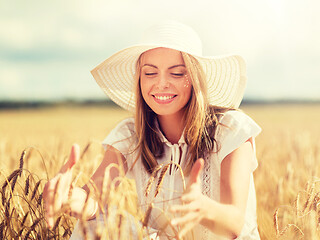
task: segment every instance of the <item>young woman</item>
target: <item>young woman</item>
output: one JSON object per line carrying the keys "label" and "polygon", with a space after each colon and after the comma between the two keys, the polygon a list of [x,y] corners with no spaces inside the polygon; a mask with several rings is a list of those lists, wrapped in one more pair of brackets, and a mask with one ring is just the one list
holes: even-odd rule
{"label": "young woman", "polygon": [[[121,159],[127,176],[135,180],[140,204],[143,208],[153,201],[155,206],[150,215],[151,227],[161,232],[160,240],[176,236],[168,226],[168,220],[164,213],[169,212],[176,216],[171,219],[171,224],[178,227],[180,240],[192,231],[196,239],[260,239],[257,228],[255,192],[252,173],[257,167],[254,138],[262,131],[257,124],[245,114],[237,109],[242,99],[246,81],[245,63],[240,56],[202,57],[201,41],[198,36],[191,28],[177,22],[166,22],[150,28],[144,36],[142,43],[125,49],[114,54],[94,69],[92,73],[99,85],[113,101],[125,109],[135,112],[134,118],[125,119],[112,130],[103,142],[106,150],[103,161],[91,178],[100,190],[102,187],[101,179],[107,167]],[[74,145],[69,160],[58,175],[46,184],[44,197],[46,202],[48,225],[52,226],[54,213],[60,210],[64,204],[72,199],[71,211],[74,216],[86,215],[88,219],[94,218],[98,205],[91,197],[86,212],[82,211],[88,188],[75,188],[69,193],[71,178],[72,168],[78,158],[79,148]],[[172,162],[180,165],[186,177],[187,186],[184,190],[179,169],[173,164],[169,165],[163,181],[162,189],[156,197],[145,194],[146,186],[151,173],[160,165]],[[112,180],[120,174],[114,169],[110,171]],[[64,188],[56,187],[64,182]],[[53,196],[54,188],[59,196]]]}

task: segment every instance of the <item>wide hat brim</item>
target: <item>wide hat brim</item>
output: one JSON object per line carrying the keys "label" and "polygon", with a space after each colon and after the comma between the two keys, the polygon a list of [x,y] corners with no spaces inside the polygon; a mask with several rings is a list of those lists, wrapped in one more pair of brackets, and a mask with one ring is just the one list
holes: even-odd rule
{"label": "wide hat brim", "polygon": [[[169,45],[145,45],[137,45],[126,48],[114,54],[101,63],[91,71],[94,78],[98,84],[111,100],[123,108],[133,112],[135,108],[135,102],[134,77],[136,69],[136,62],[142,53],[155,48],[162,47],[170,48],[188,53],[182,49],[177,48]],[[246,66],[243,58],[237,55],[220,56],[212,57],[203,57],[190,53],[198,60],[202,67],[206,77],[208,92],[208,100],[209,104],[220,107],[233,108],[238,108],[242,100],[247,81],[246,70]]]}

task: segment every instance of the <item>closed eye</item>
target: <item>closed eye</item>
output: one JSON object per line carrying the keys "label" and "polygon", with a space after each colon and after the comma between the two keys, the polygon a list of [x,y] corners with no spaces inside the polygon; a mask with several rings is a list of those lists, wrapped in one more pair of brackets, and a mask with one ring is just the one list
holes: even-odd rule
{"label": "closed eye", "polygon": [[151,72],[149,73],[145,73],[146,76],[153,76],[157,74],[158,73]]}
{"label": "closed eye", "polygon": [[172,76],[177,77],[182,77],[186,74],[182,73],[171,73]]}

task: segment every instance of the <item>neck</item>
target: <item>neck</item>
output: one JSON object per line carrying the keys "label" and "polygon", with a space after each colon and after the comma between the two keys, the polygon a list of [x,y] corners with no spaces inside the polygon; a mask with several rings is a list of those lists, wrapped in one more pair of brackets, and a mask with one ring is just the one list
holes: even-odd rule
{"label": "neck", "polygon": [[163,116],[158,115],[158,119],[160,127],[160,128],[162,132],[168,140],[169,141],[173,144],[178,143],[179,140],[183,132],[184,128],[183,114],[178,115],[180,116],[175,115],[171,115]]}

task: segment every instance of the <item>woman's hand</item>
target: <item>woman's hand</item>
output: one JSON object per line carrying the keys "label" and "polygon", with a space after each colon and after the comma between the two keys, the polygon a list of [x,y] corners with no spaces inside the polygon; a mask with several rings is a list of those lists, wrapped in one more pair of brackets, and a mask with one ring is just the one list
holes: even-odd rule
{"label": "woman's hand", "polygon": [[72,147],[69,159],[62,167],[57,175],[53,178],[47,182],[44,188],[43,195],[46,211],[46,218],[49,228],[52,228],[54,223],[54,217],[57,213],[61,211],[65,204],[68,202],[71,188],[72,178],[72,170],[75,164],[79,159],[80,154],[80,150],[79,145],[75,144]]}
{"label": "woman's hand", "polygon": [[178,213],[181,217],[175,218],[171,221],[172,225],[180,225],[179,237],[180,240],[186,233],[194,228],[194,226],[198,224],[205,216],[207,212],[205,208],[206,204],[205,205],[206,198],[201,191],[200,174],[203,168],[204,163],[203,159],[198,159],[194,164],[191,171],[189,181],[186,190],[183,194],[181,198],[183,205],[176,205],[171,207],[171,211],[174,213]]}

